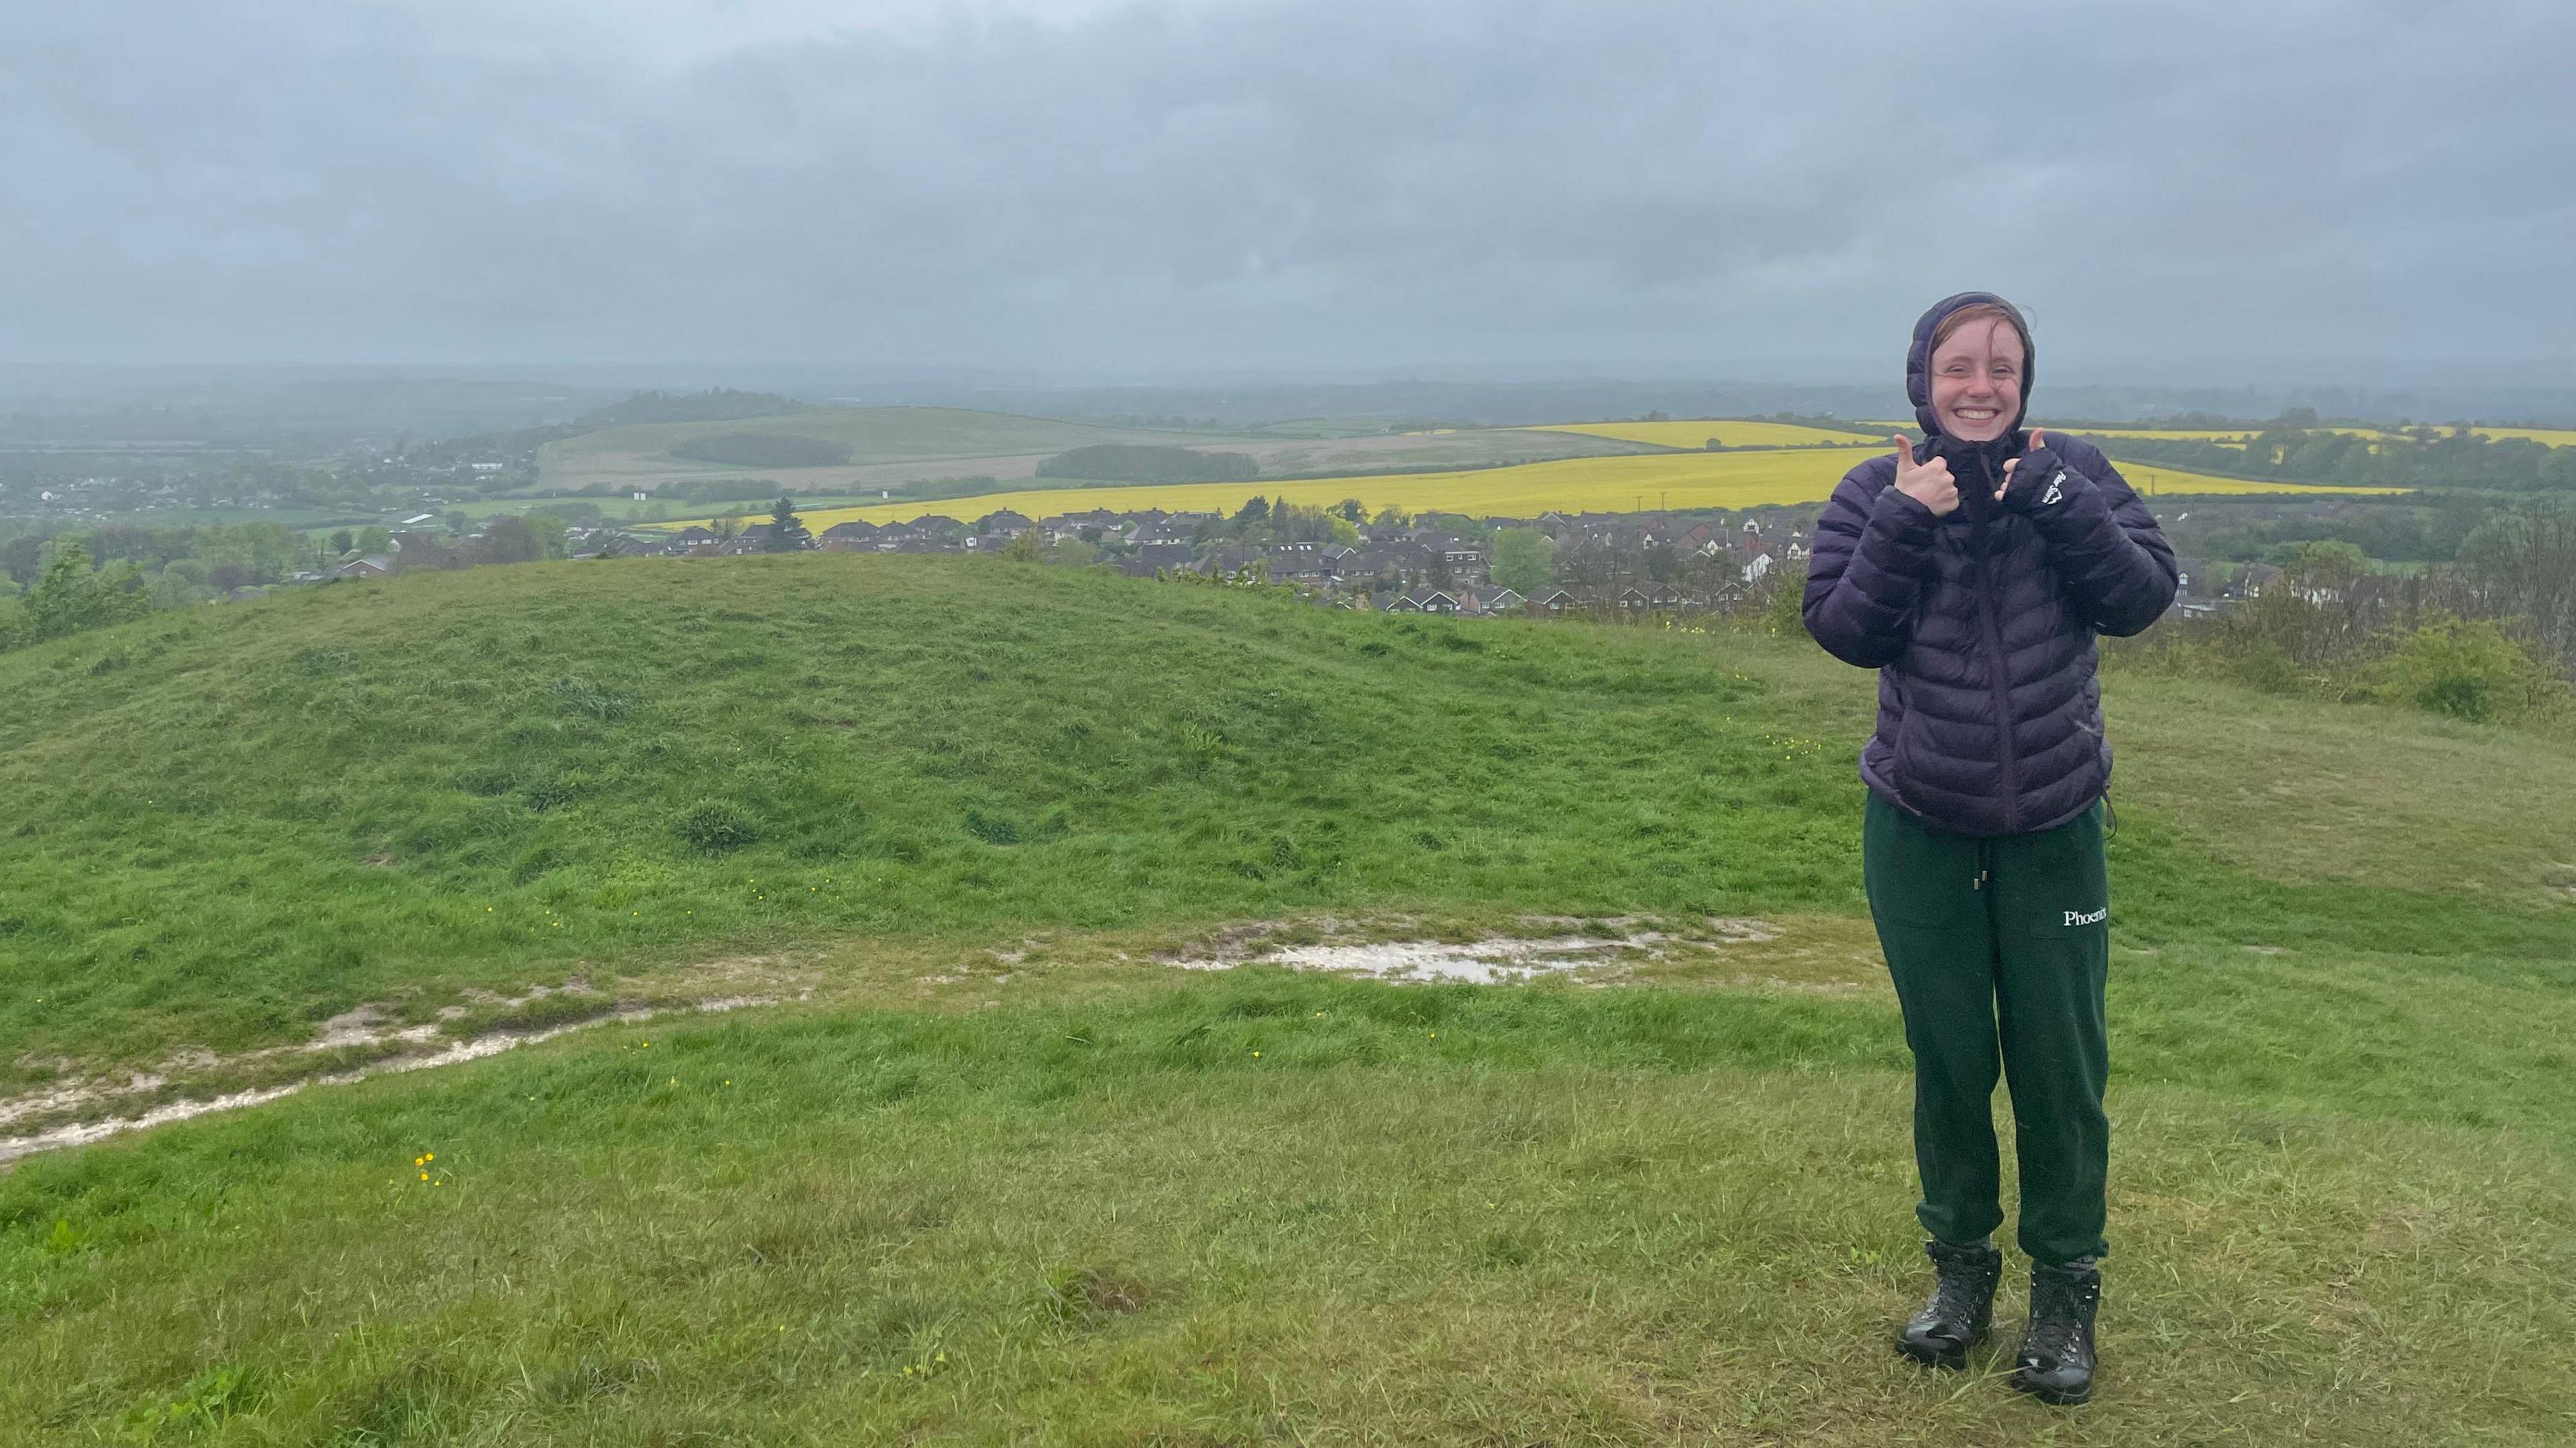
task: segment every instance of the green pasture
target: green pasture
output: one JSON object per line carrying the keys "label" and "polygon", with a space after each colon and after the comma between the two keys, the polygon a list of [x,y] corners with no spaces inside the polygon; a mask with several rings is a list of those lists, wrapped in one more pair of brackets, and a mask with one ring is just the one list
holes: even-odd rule
{"label": "green pasture", "polygon": [[[2115,673],[2112,1245],[2100,1399],[2073,1412],[2020,1401],[1990,1353],[1963,1375],[1923,1376],[1884,1345],[1919,1291],[1903,1042],[1858,896],[1856,750],[1872,684],[1794,637],[1351,614],[1264,594],[925,556],[802,555],[518,566],[339,585],[81,635],[0,657],[0,1053],[15,1097],[198,1048],[198,1086],[280,1079],[280,1047],[358,1004],[456,1031],[563,1020],[609,1002],[756,995],[779,1004],[600,1026],[459,1068],[391,1076],[23,1160],[0,1179],[0,1443],[2432,1443],[2556,1444],[2576,1433],[2576,755],[2561,738]],[[1427,986],[1163,963],[1246,935],[1440,937],[1645,928],[1704,944],[1610,982]]]}

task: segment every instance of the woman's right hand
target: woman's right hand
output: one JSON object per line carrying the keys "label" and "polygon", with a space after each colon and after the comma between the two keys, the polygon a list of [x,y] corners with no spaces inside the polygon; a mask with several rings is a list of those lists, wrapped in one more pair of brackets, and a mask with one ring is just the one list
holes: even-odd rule
{"label": "woman's right hand", "polygon": [[1947,515],[1959,506],[1959,495],[1946,458],[1936,457],[1926,463],[1915,463],[1912,444],[1900,433],[1891,438],[1895,444],[1897,465],[1895,488],[1926,506],[1937,517]]}

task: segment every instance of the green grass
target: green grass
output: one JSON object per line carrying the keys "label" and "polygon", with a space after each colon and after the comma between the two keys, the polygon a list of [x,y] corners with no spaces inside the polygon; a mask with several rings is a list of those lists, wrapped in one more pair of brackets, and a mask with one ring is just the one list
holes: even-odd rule
{"label": "green grass", "polygon": [[[935,558],[823,556],[504,567],[339,586],[78,636],[0,659],[0,1059],[26,1084],[62,1071],[302,1041],[349,1005],[547,1024],[579,1004],[489,1000],[575,979],[673,999],[743,989],[810,999],[741,1015],[605,1027],[439,1074],[390,1077],[26,1161],[0,1180],[0,1442],[682,1442],[1439,1443],[2557,1443],[2576,1432],[2576,1170],[2576,760],[2532,735],[2115,675],[2114,1170],[2103,1401],[2070,1415],[2015,1400],[1989,1356],[1968,1377],[1920,1377],[1883,1346],[1918,1290],[1903,1044],[1858,898],[1856,750],[1870,683],[1796,639],[1349,614],[1223,590]],[[1184,974],[1145,957],[1250,919],[1434,935],[1507,927],[1525,913],[1766,916],[1783,932],[1606,988],[1395,986],[1254,970]]]}

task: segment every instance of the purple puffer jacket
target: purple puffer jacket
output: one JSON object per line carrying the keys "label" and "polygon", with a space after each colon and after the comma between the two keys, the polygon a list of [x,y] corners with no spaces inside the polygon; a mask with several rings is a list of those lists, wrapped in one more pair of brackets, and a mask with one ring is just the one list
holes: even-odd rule
{"label": "purple puffer jacket", "polygon": [[[2080,815],[2106,792],[2112,763],[2099,705],[2095,635],[2141,633],[2169,607],[2177,588],[2176,560],[2149,511],[2096,446],[2050,431],[2037,451],[2018,425],[1990,444],[1942,435],[1929,399],[1928,339],[1944,315],[1990,296],[1967,292],[1940,302],[1918,322],[1908,360],[1908,391],[1926,438],[1917,460],[1948,456],[1962,503],[1946,517],[1894,489],[1894,448],[1847,473],[1818,521],[1803,602],[1806,627],[1826,650],[1850,664],[1880,669],[1878,725],[1859,757],[1863,781],[1900,808],[1954,832],[1987,837],[2046,829]],[[1993,500],[2005,459],[2022,458],[2008,503]],[[2022,387],[2025,414],[2032,368],[2026,366]]]}

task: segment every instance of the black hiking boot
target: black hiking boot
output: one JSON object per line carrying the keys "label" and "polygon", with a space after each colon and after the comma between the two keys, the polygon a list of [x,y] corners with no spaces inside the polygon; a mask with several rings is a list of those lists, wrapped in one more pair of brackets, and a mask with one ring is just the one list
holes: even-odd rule
{"label": "black hiking boot", "polygon": [[2095,1323],[2102,1281],[2094,1259],[2087,1257],[2057,1268],[2033,1263],[2029,1315],[2011,1382],[2014,1388],[2054,1404],[2081,1404],[2091,1398],[2095,1365]]}
{"label": "black hiking boot", "polygon": [[1898,1351],[1928,1366],[1964,1368],[1968,1347],[1985,1338],[1990,1326],[1993,1299],[2002,1270],[2002,1254],[1991,1242],[1965,1246],[1932,1239],[1924,1244],[1937,1273],[1936,1288],[1923,1307],[1907,1323],[1895,1340]]}

